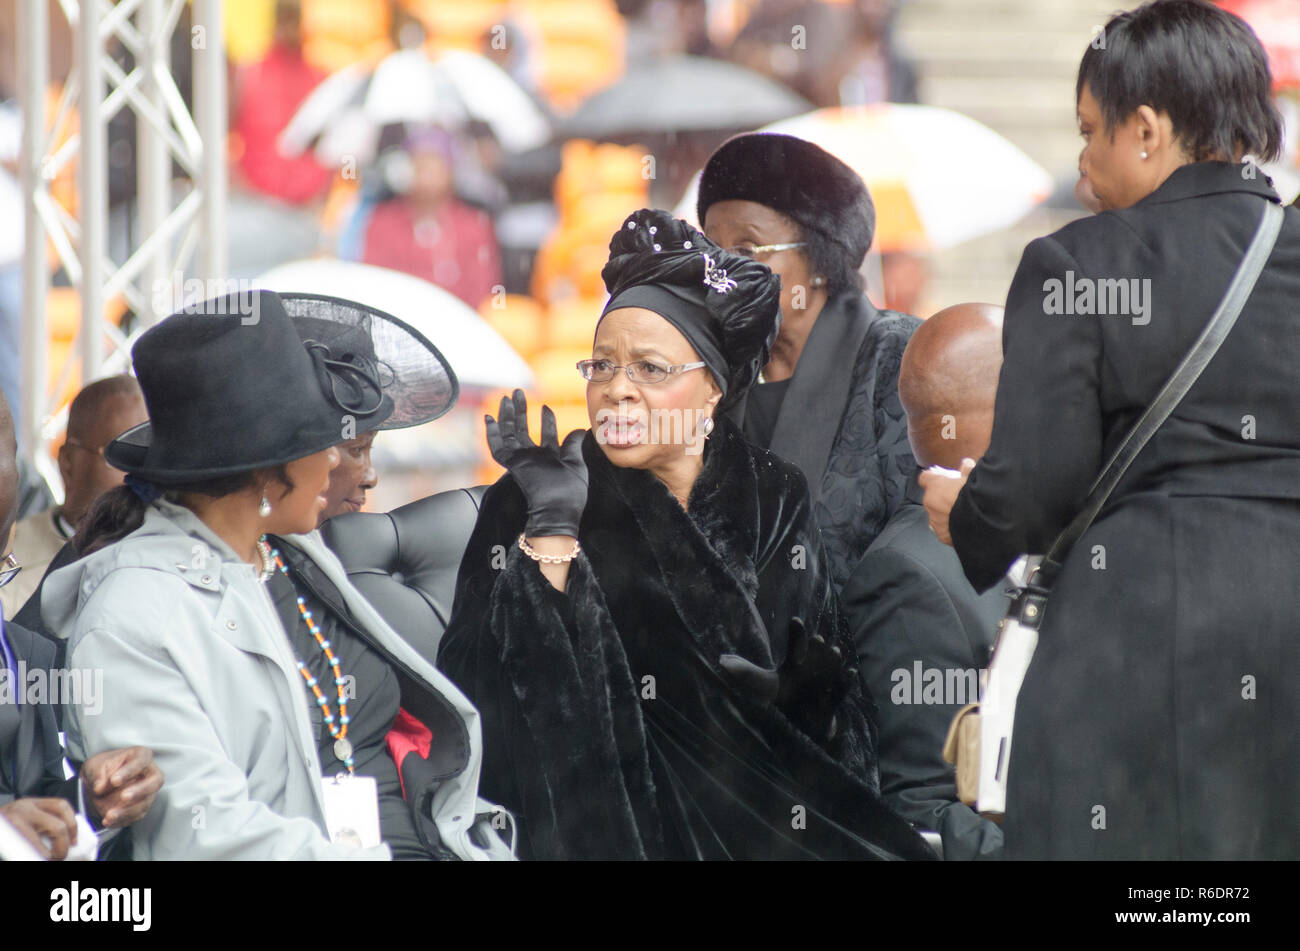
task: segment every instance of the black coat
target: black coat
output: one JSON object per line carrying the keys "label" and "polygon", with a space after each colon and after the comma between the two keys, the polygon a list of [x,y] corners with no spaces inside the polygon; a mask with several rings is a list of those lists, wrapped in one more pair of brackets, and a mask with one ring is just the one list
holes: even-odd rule
{"label": "black coat", "polygon": [[769,670],[783,661],[792,618],[801,617],[811,631],[852,650],[827,577],[802,475],[792,466],[748,444],[724,418],[709,439],[687,513],[649,472],[612,466],[589,433],[582,446],[591,481],[579,535],[583,551],[571,564],[565,593],[557,592],[515,544],[527,516],[522,494],[508,474],[488,490],[462,563],[452,619],[441,643],[439,664],[479,707],[484,727],[483,793],[513,810],[521,826],[521,854],[542,858],[691,858],[930,857],[924,842],[879,801],[869,702],[857,684],[838,709],[844,743],[833,757],[793,724],[800,712],[761,705],[735,689],[718,665],[718,656],[731,651]]}
{"label": "black coat", "polygon": [[[839,591],[859,559],[900,504],[915,464],[908,441],[906,419],[897,392],[898,373],[903,351],[920,320],[895,311],[877,310],[863,293],[848,290],[829,299],[818,316],[784,395],[768,449],[800,467],[808,483],[834,586]],[[742,399],[730,415],[743,424],[750,441],[758,441]]]}
{"label": "black coat", "polygon": [[[1067,559],[1052,596],[1017,708],[1004,830],[1009,856],[1088,858],[1300,858],[1300,765],[1294,738],[1300,707],[1300,374],[1300,212],[1288,208],[1278,243],[1238,323],[1187,397],[1138,458],[1106,508]],[[1004,354],[991,445],[951,510],[951,534],[968,576],[978,589],[994,584],[1019,552],[1042,552],[1081,506],[1091,479],[1207,323],[1258,225],[1265,201],[1278,201],[1267,179],[1226,163],[1200,163],[1177,169],[1160,188],[1130,208],[1083,219],[1028,245],[1009,293],[1004,324]],[[1148,310],[1135,316],[1070,316],[1050,312],[1051,281],[1149,278]]]}
{"label": "black coat", "polygon": [[[59,730],[56,704],[52,702],[24,703],[16,705],[0,704],[6,709],[0,709],[0,804],[22,797],[63,797],[71,803],[74,809],[78,808],[77,779],[63,780],[63,750],[59,741]],[[9,642],[16,661],[25,664],[28,671],[44,670],[47,678],[60,666],[58,644],[8,620],[4,625],[4,633]],[[15,680],[8,686],[12,692],[24,691],[26,685]]]}
{"label": "black coat", "polygon": [[[842,607],[854,639],[861,675],[878,708],[881,791],[888,804],[919,828],[942,832],[945,859],[987,858],[1000,853],[1003,837],[999,828],[957,800],[954,768],[940,754],[952,718],[962,705],[978,700],[978,671],[986,667],[997,626],[1009,604],[1001,586],[978,595],[970,585],[952,548],[940,542],[930,527],[919,487],[913,478],[903,504],[860,561],[841,593]],[[938,671],[943,689],[939,698],[928,692],[933,671]]]}

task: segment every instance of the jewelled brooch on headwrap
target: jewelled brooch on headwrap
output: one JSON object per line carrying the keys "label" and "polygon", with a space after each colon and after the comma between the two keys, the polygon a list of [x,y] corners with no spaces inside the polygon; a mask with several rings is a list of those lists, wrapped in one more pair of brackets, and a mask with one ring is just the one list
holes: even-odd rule
{"label": "jewelled brooch on headwrap", "polygon": [[717,266],[709,254],[702,253],[705,267],[703,283],[720,293],[724,294],[738,286],[736,281],[728,277],[726,270]]}

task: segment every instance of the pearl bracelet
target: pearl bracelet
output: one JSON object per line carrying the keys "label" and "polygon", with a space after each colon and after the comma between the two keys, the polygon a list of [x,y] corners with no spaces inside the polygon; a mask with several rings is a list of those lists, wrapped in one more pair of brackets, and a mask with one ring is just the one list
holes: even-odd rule
{"label": "pearl bracelet", "polygon": [[529,557],[535,561],[545,564],[563,564],[572,561],[580,551],[580,545],[576,539],[572,551],[566,555],[544,555],[539,553],[528,544],[525,538],[525,534],[521,533],[518,540],[518,547]]}

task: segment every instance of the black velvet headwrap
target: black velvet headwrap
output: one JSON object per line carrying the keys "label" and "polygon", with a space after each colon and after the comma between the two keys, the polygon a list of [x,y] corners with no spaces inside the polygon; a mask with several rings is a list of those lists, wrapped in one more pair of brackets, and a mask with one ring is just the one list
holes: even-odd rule
{"label": "black velvet headwrap", "polygon": [[747,390],[767,361],[780,324],[780,280],[764,264],[724,251],[693,227],[661,210],[642,209],[632,214],[610,241],[610,257],[601,274],[611,298],[601,315],[623,307],[641,307],[661,315],[683,333],[716,378],[723,393],[718,409],[723,412]]}
{"label": "black velvet headwrap", "polygon": [[704,304],[704,293],[698,294],[698,300],[683,288],[654,284],[632,285],[610,300],[602,312],[602,317],[614,310],[625,308],[642,308],[660,315],[680,331],[707,365],[725,396],[728,388],[729,365],[722,351],[723,343],[716,324]]}

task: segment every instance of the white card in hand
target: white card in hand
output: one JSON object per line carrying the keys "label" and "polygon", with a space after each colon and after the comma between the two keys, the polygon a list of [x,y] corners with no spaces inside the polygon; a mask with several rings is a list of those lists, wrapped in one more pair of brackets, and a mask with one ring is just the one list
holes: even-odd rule
{"label": "white card in hand", "polygon": [[335,777],[323,777],[322,782],[327,826],[332,843],[362,848],[376,847],[381,844],[376,780],[372,777],[351,775],[343,773]]}

